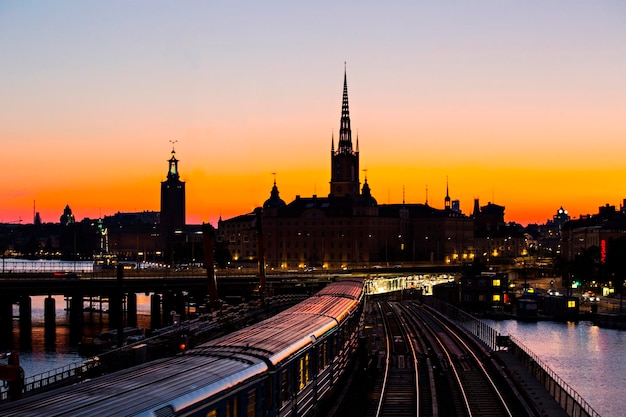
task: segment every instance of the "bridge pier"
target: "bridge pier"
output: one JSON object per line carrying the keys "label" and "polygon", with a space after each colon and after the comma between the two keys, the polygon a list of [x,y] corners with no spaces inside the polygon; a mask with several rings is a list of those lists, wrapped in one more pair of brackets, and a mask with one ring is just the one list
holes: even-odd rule
{"label": "bridge pier", "polygon": [[[164,325],[169,325],[173,323],[173,317],[171,313],[173,311],[175,311],[174,297],[174,293],[171,291],[166,291],[162,296],[162,319]],[[178,311],[175,312],[179,313]]]}
{"label": "bridge pier", "polygon": [[55,307],[56,300],[49,295],[44,301],[44,332],[45,346],[46,350],[54,351],[56,346],[56,305]]}
{"label": "bridge pier", "polygon": [[127,325],[130,327],[137,327],[137,298],[136,294],[131,292],[126,295],[127,299],[126,307],[126,311]]}
{"label": "bridge pier", "polygon": [[24,295],[19,298],[19,316],[20,338],[20,349],[29,350],[32,346],[32,319],[31,315],[32,311],[32,301],[30,296]]}
{"label": "bridge pier", "polygon": [[180,315],[180,320],[184,321],[185,320],[187,319],[187,315],[186,302],[184,295],[180,292],[176,292],[174,295],[174,301],[173,299],[174,304],[173,309],[175,311]]}
{"label": "bridge pier", "polygon": [[150,323],[151,330],[155,330],[161,327],[161,296],[158,294],[152,294],[150,297]]}
{"label": "bridge pier", "polygon": [[8,349],[12,348],[13,344],[13,304],[11,298],[3,295],[0,299],[0,349]]}
{"label": "bridge pier", "polygon": [[70,321],[69,325],[70,333],[70,345],[74,346],[79,344],[82,340],[84,319],[83,294],[75,293],[71,295],[70,306],[69,305],[70,312],[69,317]]}

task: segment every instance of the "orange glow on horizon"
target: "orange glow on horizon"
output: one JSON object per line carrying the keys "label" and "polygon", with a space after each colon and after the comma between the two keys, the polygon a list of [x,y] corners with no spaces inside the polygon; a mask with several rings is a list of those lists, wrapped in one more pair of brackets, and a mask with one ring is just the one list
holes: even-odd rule
{"label": "orange glow on horizon", "polygon": [[[449,180],[450,198],[460,200],[462,212],[469,216],[473,209],[474,199],[478,198],[481,206],[491,202],[505,206],[505,220],[522,223],[546,223],[562,205],[574,219],[581,215],[597,213],[598,207],[608,204],[619,207],[624,197],[617,192],[626,173],[624,169],[607,169],[603,171],[574,170],[566,172],[556,169],[491,168],[466,166],[460,167],[398,167],[373,165],[368,168],[367,177],[373,195],[380,204],[400,204],[404,198],[407,203],[425,203],[428,191],[428,204],[436,208],[443,208],[447,176]],[[21,219],[23,223],[32,223],[33,202],[44,222],[57,222],[66,204],[71,207],[77,220],[87,217],[92,219],[121,212],[160,211],[160,182],[166,176],[148,175],[143,176],[134,177],[122,174],[108,178],[81,178],[72,183],[55,185],[50,181],[42,181],[43,185],[32,194],[18,188],[10,190],[3,206],[1,222],[15,221]],[[186,182],[186,215],[188,224],[211,223],[215,225],[220,216],[225,219],[250,212],[269,198],[274,178],[270,169],[263,171],[251,168],[245,173],[236,173],[234,169],[221,173],[214,173],[203,167],[186,167],[184,156],[177,153],[182,180]],[[308,170],[303,168],[280,171],[277,175],[277,185],[282,199],[289,204],[298,195],[309,197],[315,194],[321,197],[328,196],[330,169],[326,166]],[[159,172],[166,170],[166,162],[162,160]],[[361,172],[361,185],[365,175]],[[584,198],[579,198],[582,190]]]}

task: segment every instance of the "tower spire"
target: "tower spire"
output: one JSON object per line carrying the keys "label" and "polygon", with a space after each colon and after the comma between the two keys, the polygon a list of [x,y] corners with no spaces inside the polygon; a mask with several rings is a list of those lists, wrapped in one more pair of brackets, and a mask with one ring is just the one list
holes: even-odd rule
{"label": "tower spire", "polygon": [[444,202],[444,208],[447,210],[451,209],[451,200],[449,195],[448,176],[446,176],[446,196]]}
{"label": "tower spire", "polygon": [[331,142],[331,190],[330,195],[337,197],[356,197],[360,195],[358,138],[357,141],[357,150],[355,151],[352,144],[348,99],[347,80],[347,75],[344,62],[344,75],[342,107],[340,123],[339,136],[336,149],[334,146],[334,133]]}
{"label": "tower spire", "polygon": [[351,153],[352,151],[351,131],[349,109],[348,96],[347,77],[347,73],[344,61],[344,79],[342,103],[342,108],[340,124],[340,130],[338,148],[338,152],[343,153]]}
{"label": "tower spire", "polygon": [[172,144],[171,158],[168,160],[169,166],[167,177],[169,179],[179,180],[178,165],[178,161],[175,156],[175,150],[174,146],[177,141],[178,140],[169,140]]}

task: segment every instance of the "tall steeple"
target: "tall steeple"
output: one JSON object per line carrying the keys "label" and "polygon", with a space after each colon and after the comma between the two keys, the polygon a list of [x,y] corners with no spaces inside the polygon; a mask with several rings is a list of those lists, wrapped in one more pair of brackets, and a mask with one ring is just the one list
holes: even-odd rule
{"label": "tall steeple", "polygon": [[344,68],[344,80],[343,91],[342,106],[340,124],[340,128],[338,148],[338,152],[343,153],[352,153],[353,149],[352,147],[351,132],[349,109],[348,97],[347,78],[347,74],[345,66]]}
{"label": "tall steeple", "polygon": [[351,134],[347,82],[347,72],[344,65],[344,77],[342,103],[339,136],[336,151],[334,148],[334,134],[333,136],[331,154],[331,186],[330,195],[337,197],[345,197],[347,196],[356,197],[360,195],[359,167],[359,155],[358,144],[356,151],[353,148]]}
{"label": "tall steeple", "polygon": [[449,194],[448,178],[446,175],[446,196],[444,202],[444,206],[445,210],[450,210],[451,208],[451,200]]}

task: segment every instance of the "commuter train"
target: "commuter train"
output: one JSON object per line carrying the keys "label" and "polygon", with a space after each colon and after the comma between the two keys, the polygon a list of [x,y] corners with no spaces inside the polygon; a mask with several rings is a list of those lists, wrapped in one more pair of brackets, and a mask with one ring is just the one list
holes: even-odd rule
{"label": "commuter train", "polygon": [[282,417],[306,416],[312,414],[318,402],[328,396],[339,381],[356,349],[364,295],[364,281],[348,278],[332,283],[308,299],[266,320],[200,345],[174,357],[155,361],[10,403],[0,405],[0,416],[154,416],[251,417],[255,416]]}

